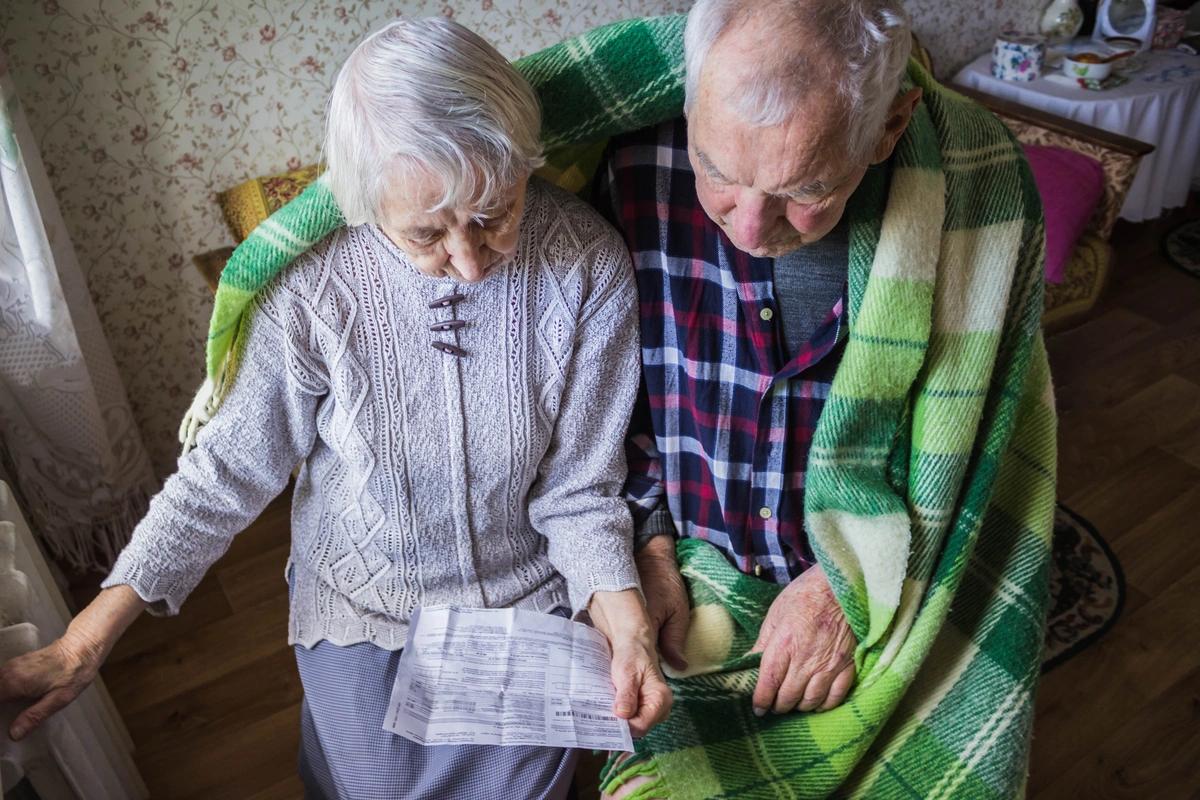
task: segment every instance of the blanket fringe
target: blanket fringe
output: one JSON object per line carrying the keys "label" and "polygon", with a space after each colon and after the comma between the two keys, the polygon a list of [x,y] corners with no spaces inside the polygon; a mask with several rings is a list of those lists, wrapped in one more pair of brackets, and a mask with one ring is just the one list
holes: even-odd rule
{"label": "blanket fringe", "polygon": [[640,786],[635,790],[624,797],[623,800],[648,800],[665,797],[666,785],[658,772],[652,756],[644,753],[638,753],[623,759],[610,759],[605,765],[599,777],[600,790],[604,794],[611,795],[631,780],[637,777],[652,778],[649,782]]}
{"label": "blanket fringe", "polygon": [[621,753],[613,755],[606,760],[599,773],[598,780],[602,788],[612,777],[616,773],[627,767],[642,763],[650,760],[650,755],[646,753]]}
{"label": "blanket fringe", "polygon": [[189,408],[182,419],[178,436],[182,446],[182,455],[186,455],[195,445],[197,435],[201,427],[210,421],[215,410],[215,384],[211,378],[206,378],[197,392]]}
{"label": "blanket fringe", "polygon": [[666,784],[661,777],[657,777],[652,781],[642,785],[632,792],[624,796],[621,800],[664,800],[668,797]]}
{"label": "blanket fringe", "polygon": [[178,436],[182,446],[182,455],[186,455],[196,445],[196,438],[201,428],[210,421],[215,414],[221,401],[228,367],[229,355],[218,366],[217,374],[206,378],[200,387],[181,422]]}

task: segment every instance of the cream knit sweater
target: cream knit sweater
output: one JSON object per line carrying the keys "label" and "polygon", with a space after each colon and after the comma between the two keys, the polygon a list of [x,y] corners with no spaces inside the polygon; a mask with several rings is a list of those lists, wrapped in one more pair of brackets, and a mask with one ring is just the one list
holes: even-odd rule
{"label": "cream knit sweater", "polygon": [[388,649],[402,648],[413,609],[443,602],[475,607],[584,608],[592,592],[638,586],[631,553],[632,522],[621,492],[625,471],[623,441],[639,378],[636,292],[626,247],[616,232],[583,202],[536,179],[530,184],[516,257],[476,285],[423,276],[377,228],[366,226],[335,232],[278,277],[256,300],[236,382],[222,406],[159,494],[103,585],[128,584],[159,613],[174,614],[202,576],[301,466],[293,495],[289,642],[310,646],[324,639],[342,645],[366,641]]}

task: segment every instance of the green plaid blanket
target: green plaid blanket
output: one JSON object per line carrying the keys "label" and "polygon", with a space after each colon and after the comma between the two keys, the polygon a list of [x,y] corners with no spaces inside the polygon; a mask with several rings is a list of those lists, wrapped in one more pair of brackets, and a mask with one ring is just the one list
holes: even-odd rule
{"label": "green plaid blanket", "polygon": [[[636,774],[652,778],[637,794],[675,798],[921,797],[1015,797],[1023,791],[1044,616],[1054,494],[1055,418],[1041,327],[1043,224],[1037,192],[1017,144],[992,114],[938,84],[914,63],[908,75],[925,96],[887,169],[871,169],[848,208],[850,231],[850,339],[815,435],[806,481],[806,522],[815,551],[857,637],[858,684],[847,703],[831,712],[755,718],[750,707],[758,656],[746,655],[777,588],[740,574],[703,542],[684,540],[678,550],[695,608],[688,648],[694,660],[688,676],[671,679],[677,702],[670,718],[639,743],[635,758],[608,767],[603,785],[611,790]],[[609,25],[517,62],[543,99],[552,175],[575,189],[586,183],[605,137],[679,114],[682,98],[682,16]],[[235,253],[221,279],[209,338],[207,384],[184,425],[191,430],[213,412],[236,367],[236,334],[249,299],[274,273],[342,222],[326,190],[318,183],[263,223]]]}

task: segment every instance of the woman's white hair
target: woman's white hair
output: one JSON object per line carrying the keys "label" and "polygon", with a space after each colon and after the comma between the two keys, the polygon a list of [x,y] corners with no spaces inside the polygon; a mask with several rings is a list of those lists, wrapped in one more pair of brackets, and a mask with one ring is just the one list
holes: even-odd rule
{"label": "woman's white hair", "polygon": [[832,88],[842,101],[847,129],[847,155],[855,161],[866,160],[879,139],[891,104],[898,92],[911,49],[910,22],[899,0],[698,0],[689,13],[685,35],[686,83],[685,110],[694,104],[705,60],[713,44],[728,30],[756,18],[765,21],[775,40],[761,56],[761,67],[734,100],[733,113],[754,126],[771,126],[783,123],[799,111],[805,98]]}
{"label": "woman's white hair", "polygon": [[516,69],[481,37],[451,20],[438,17],[396,21],[369,36],[355,48],[338,73],[329,103],[323,157],[326,167],[324,178],[349,225],[377,224],[385,184],[390,181],[408,182],[414,178],[431,178],[445,190],[429,212],[450,208],[470,208],[481,212],[498,208],[514,185],[543,163],[540,139],[541,113],[536,94]]}

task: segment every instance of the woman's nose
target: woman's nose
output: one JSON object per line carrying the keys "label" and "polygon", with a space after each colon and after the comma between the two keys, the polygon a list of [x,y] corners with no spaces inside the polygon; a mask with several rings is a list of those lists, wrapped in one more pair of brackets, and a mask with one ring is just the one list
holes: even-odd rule
{"label": "woman's nose", "polygon": [[449,260],[456,273],[464,280],[468,282],[476,282],[484,277],[488,264],[487,249],[482,235],[476,232],[469,231],[451,236],[445,245]]}
{"label": "woman's nose", "polygon": [[754,190],[745,190],[739,195],[735,209],[731,213],[731,226],[735,239],[735,244],[745,251],[752,251],[769,244],[770,235],[779,219],[783,216],[784,206],[778,199]]}

